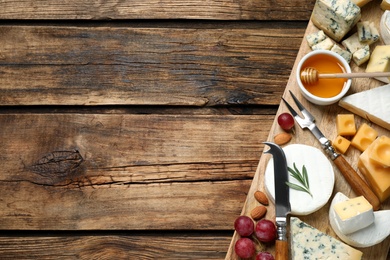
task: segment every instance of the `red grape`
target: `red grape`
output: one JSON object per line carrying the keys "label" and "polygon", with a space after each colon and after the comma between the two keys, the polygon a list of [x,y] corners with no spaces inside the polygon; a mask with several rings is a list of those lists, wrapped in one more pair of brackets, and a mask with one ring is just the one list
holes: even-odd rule
{"label": "red grape", "polygon": [[294,126],[294,119],[291,114],[287,113],[283,113],[279,115],[277,121],[278,119],[278,123],[282,129],[286,131],[290,131]]}
{"label": "red grape", "polygon": [[256,257],[256,260],[273,260],[275,259],[271,253],[267,252],[259,252]]}
{"label": "red grape", "polygon": [[264,242],[271,242],[275,240],[276,236],[276,228],[273,222],[269,220],[265,219],[261,219],[257,224],[255,230],[256,237],[257,237],[259,241]]}
{"label": "red grape", "polygon": [[236,242],[235,247],[235,251],[238,256],[242,258],[251,258],[255,253],[255,247],[254,243],[251,239],[247,238],[241,238]]}
{"label": "red grape", "polygon": [[254,231],[254,224],[251,218],[247,216],[241,216],[237,218],[234,223],[234,227],[237,232],[239,235],[244,237],[251,236]]}

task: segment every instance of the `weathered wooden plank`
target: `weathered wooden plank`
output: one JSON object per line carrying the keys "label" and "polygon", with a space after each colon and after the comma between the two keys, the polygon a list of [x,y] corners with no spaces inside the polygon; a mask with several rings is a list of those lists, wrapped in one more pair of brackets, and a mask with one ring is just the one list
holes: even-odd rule
{"label": "weathered wooden plank", "polygon": [[0,26],[0,92],[0,105],[173,105],[206,106],[237,104],[245,104],[278,105],[293,65],[307,23],[260,23],[253,25],[230,28],[221,24],[222,28],[216,28],[205,25],[195,28],[130,28],[107,26],[98,27],[58,26]]}
{"label": "weathered wooden plank", "polygon": [[107,1],[56,1],[13,0],[13,1],[0,1],[0,19],[86,19],[90,20],[115,19],[207,19],[230,20],[245,20],[249,19],[264,20],[308,20],[315,1],[311,0],[300,1],[300,0],[285,1],[281,0],[269,1],[258,1],[254,0],[236,1],[204,0],[196,0],[184,3],[178,0],[124,1],[113,0]]}
{"label": "weathered wooden plank", "polygon": [[101,236],[93,235],[84,235],[73,234],[50,236],[46,237],[37,235],[33,236],[7,237],[0,237],[0,254],[2,259],[64,259],[68,260],[73,259],[151,259],[223,259],[225,254],[226,248],[229,246],[230,238],[225,232],[221,234],[216,232],[204,233],[173,233],[167,232],[161,233],[157,232],[142,234],[134,234],[134,232],[126,232],[125,234],[115,235],[105,235]]}
{"label": "weathered wooden plank", "polygon": [[0,149],[1,168],[0,173],[0,229],[90,230],[105,229],[137,229],[141,230],[158,229],[230,229],[235,217],[239,214],[262,151],[262,141],[266,138],[273,119],[273,115],[232,116],[176,115],[54,114],[9,114],[0,116],[0,138],[2,142]]}

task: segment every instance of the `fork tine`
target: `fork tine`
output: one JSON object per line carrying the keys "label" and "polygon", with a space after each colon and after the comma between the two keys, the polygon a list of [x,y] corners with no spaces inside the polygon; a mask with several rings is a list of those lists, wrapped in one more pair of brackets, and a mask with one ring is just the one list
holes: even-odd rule
{"label": "fork tine", "polygon": [[286,100],[282,97],[282,99],[290,112],[293,116],[294,117],[299,117],[299,115],[297,113]]}
{"label": "fork tine", "polygon": [[299,101],[292,92],[290,89],[289,91],[294,101],[301,112],[304,116],[304,118],[310,120],[312,122],[316,121],[315,120],[314,116],[308,111],[305,108]]}

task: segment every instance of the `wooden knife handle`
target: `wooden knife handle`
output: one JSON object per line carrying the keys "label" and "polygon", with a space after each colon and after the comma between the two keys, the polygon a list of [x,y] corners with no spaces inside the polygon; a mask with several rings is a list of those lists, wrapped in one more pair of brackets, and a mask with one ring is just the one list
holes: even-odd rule
{"label": "wooden knife handle", "polygon": [[288,241],[286,240],[276,240],[275,247],[275,260],[287,260],[289,259],[289,255],[288,246],[289,248]]}
{"label": "wooden knife handle", "polygon": [[364,196],[367,200],[372,205],[374,210],[378,210],[380,207],[380,202],[377,196],[376,196],[368,185],[358,174],[345,159],[344,157],[340,155],[335,160],[334,158],[334,162],[343,175],[346,180],[349,184],[355,193],[359,196]]}

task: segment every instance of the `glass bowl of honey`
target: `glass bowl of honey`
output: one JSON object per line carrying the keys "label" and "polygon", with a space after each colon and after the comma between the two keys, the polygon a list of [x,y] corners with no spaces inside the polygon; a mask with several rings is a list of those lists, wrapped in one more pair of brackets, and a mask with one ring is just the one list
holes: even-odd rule
{"label": "glass bowl of honey", "polygon": [[333,51],[323,50],[316,50],[310,52],[303,57],[298,64],[297,69],[297,82],[303,96],[309,101],[318,105],[330,105],[339,101],[348,91],[351,85],[352,80],[344,78],[319,78],[312,83],[302,82],[301,77],[302,71],[308,68],[313,68],[320,74],[351,73],[351,67],[343,57]]}

